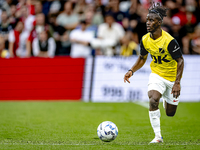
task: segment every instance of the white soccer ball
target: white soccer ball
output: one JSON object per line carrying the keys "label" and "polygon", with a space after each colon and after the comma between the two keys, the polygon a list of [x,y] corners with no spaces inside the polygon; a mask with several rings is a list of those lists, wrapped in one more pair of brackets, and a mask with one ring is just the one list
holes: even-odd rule
{"label": "white soccer ball", "polygon": [[117,127],[113,122],[109,121],[105,121],[103,122],[98,126],[97,130],[97,134],[100,139],[105,142],[109,142],[112,141],[117,137],[118,133],[118,129]]}

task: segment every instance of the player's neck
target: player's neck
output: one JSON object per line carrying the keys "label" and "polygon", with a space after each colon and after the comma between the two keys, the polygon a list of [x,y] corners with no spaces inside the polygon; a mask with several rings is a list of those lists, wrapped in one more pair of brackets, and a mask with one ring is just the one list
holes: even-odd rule
{"label": "player's neck", "polygon": [[160,28],[154,32],[150,34],[150,37],[154,40],[155,40],[162,36],[162,30]]}

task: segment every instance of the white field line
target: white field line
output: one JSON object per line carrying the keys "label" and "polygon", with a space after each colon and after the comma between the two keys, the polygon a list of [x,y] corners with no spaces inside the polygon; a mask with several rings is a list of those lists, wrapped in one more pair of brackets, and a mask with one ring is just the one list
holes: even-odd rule
{"label": "white field line", "polygon": [[94,144],[66,144],[62,143],[64,144],[60,143],[61,144],[57,143],[53,143],[49,144],[45,143],[34,143],[36,144],[30,143],[0,143],[0,145],[38,145],[38,146],[42,145],[40,146],[45,145],[53,145],[51,146],[58,145],[87,145],[85,146],[89,145],[87,146],[92,145],[96,145]]}
{"label": "white field line", "polygon": [[147,102],[134,102],[134,103],[144,107],[147,108],[149,108],[149,103]]}
{"label": "white field line", "polygon": [[[54,143],[49,144],[45,143],[34,143],[36,144],[30,143],[0,143],[0,145],[10,145],[8,146],[13,145],[28,145],[43,146],[47,145],[45,146],[51,146],[49,145],[54,146],[60,146],[65,145],[63,146],[67,145],[66,146],[72,145],[70,146],[88,146],[97,145],[95,146],[100,145],[105,145],[103,144],[69,144],[65,143],[67,144],[62,143],[64,144],[60,143],[62,144]],[[186,145],[184,146],[191,145],[200,145],[200,143],[186,143],[180,144],[182,143],[173,144],[167,143],[169,144],[158,144],[161,145],[183,145],[181,146]],[[143,144],[137,143],[139,144],[117,144],[115,145],[126,146],[132,146],[143,145],[147,145],[151,146],[147,143],[148,144]],[[153,143],[152,145],[154,145]]]}

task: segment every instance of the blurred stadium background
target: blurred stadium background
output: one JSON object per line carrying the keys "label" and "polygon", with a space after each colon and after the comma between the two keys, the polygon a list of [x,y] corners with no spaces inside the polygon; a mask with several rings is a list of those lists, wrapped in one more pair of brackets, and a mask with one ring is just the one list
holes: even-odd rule
{"label": "blurred stadium background", "polygon": [[[99,123],[106,120],[111,120],[117,124],[122,138],[117,141],[107,145],[109,149],[120,149],[122,145],[129,150],[134,145],[141,145],[135,148],[148,149],[147,144],[152,137],[151,129],[148,118],[148,106],[147,87],[151,58],[147,60],[146,64],[131,78],[131,84],[123,83],[123,76],[136,60],[139,53],[139,42],[146,31],[145,23],[150,1],[145,0],[33,0],[0,0],[0,99],[0,120],[0,144],[3,150],[9,148],[22,149],[29,145],[41,146],[45,149],[64,149],[68,146],[80,145],[84,149],[105,149],[105,145],[96,140],[96,129]],[[169,9],[168,17],[164,18],[162,28],[171,34],[179,43],[182,49],[185,65],[181,85],[180,107],[175,118],[171,120],[165,117],[162,123],[169,145],[164,145],[164,147],[175,149],[187,148],[192,149],[197,149],[199,145],[199,123],[200,79],[200,0],[164,0],[154,2],[160,2]],[[170,134],[175,135],[177,140],[170,139]],[[171,124],[175,124],[176,133],[172,129]],[[141,118],[132,112],[140,112]],[[47,147],[57,144],[61,147]],[[86,102],[103,102],[101,103],[84,103]],[[156,145],[153,149],[161,149]],[[132,133],[138,137],[131,137]],[[111,104],[108,102],[121,102]],[[76,139],[73,134],[77,135]]]}

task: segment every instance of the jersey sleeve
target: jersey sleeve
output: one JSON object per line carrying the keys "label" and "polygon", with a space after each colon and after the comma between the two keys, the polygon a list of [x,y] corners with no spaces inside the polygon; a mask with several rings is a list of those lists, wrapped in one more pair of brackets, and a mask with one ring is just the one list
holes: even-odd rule
{"label": "jersey sleeve", "polygon": [[140,42],[140,55],[142,55],[143,56],[148,54],[148,52],[144,47],[142,40]]}
{"label": "jersey sleeve", "polygon": [[182,55],[181,49],[178,43],[174,38],[169,44],[168,46],[168,50],[174,60],[175,59],[180,58]]}

